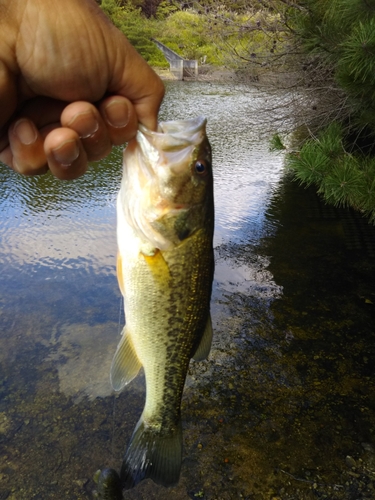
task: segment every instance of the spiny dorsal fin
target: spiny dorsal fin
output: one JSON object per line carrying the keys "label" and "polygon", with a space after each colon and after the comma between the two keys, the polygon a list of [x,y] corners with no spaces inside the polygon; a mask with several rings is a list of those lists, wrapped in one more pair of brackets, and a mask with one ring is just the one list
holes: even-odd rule
{"label": "spiny dorsal fin", "polygon": [[196,361],[201,361],[207,358],[211,348],[212,339],[213,335],[211,318],[210,314],[209,314],[204,332],[201,339],[197,349],[192,358]]}
{"label": "spiny dorsal fin", "polygon": [[142,365],[139,360],[135,351],[129,334],[126,330],[126,325],[123,330],[121,339],[114,356],[111,367],[110,378],[112,386],[115,391],[120,391],[126,385],[132,381],[138,373]]}

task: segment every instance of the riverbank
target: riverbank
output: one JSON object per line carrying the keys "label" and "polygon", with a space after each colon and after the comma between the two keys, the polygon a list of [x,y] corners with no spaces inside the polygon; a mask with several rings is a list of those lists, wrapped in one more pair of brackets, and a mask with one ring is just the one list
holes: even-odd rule
{"label": "riverbank", "polygon": [[[235,71],[226,68],[206,65],[208,66],[200,66],[199,69],[198,79],[191,78],[192,80],[205,81],[219,83],[225,83],[237,80],[237,75]],[[171,80],[176,80],[175,76],[171,73],[169,69],[160,68],[154,67],[154,71],[159,75],[162,80],[170,81]]]}
{"label": "riverbank", "polygon": [[[185,81],[204,81],[214,83],[237,83],[261,86],[269,91],[273,90],[278,91],[281,89],[297,90],[306,87],[308,83],[304,80],[305,76],[298,71],[272,72],[268,70],[260,70],[259,68],[251,67],[244,69],[232,69],[225,67],[207,65],[203,65],[198,68],[199,73],[197,78],[184,78]],[[153,67],[154,71],[159,75],[162,80],[167,81],[172,81],[177,78],[171,73],[169,69]]]}

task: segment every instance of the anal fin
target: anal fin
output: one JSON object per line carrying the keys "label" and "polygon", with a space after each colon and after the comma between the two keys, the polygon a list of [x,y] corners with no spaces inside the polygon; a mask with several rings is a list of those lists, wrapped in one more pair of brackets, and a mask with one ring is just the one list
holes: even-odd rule
{"label": "anal fin", "polygon": [[110,378],[112,386],[115,391],[120,391],[126,385],[132,381],[138,373],[142,365],[138,358],[133,346],[129,333],[127,331],[125,326],[123,330],[121,339],[119,343],[112,362],[110,374]]}

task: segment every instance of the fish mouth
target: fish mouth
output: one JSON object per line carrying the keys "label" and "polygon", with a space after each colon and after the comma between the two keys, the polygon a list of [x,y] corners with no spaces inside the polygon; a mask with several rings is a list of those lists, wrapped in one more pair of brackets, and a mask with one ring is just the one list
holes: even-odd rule
{"label": "fish mouth", "polygon": [[189,146],[195,146],[200,144],[205,133],[207,119],[203,116],[199,116],[188,120],[174,121],[165,121],[159,123],[157,131],[153,131],[140,124],[137,134],[137,140],[144,152],[155,159],[159,151],[170,152],[182,150]]}
{"label": "fish mouth", "polygon": [[152,131],[140,123],[135,140],[138,144],[140,149],[139,155],[139,165],[146,179],[152,183],[157,178],[165,176],[168,171],[173,175],[177,175],[184,171],[186,163],[191,157],[195,148],[201,144],[206,134],[206,117],[200,116],[188,120],[159,122],[157,131]]}
{"label": "fish mouth", "polygon": [[157,137],[165,139],[167,137],[171,144],[175,143],[181,147],[183,147],[187,144],[191,144],[193,142],[192,137],[198,132],[204,130],[207,122],[206,118],[202,116],[199,116],[191,119],[175,121],[165,121],[159,123],[157,131],[151,131],[141,124],[139,125],[139,129],[145,136],[157,138]]}

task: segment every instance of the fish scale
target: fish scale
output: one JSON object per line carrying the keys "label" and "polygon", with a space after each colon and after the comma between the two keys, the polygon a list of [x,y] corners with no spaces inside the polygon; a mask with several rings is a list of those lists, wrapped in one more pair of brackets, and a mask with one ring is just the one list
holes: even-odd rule
{"label": "fish scale", "polygon": [[[163,257],[155,257],[160,261],[164,257],[165,261],[160,265],[150,265],[151,257],[146,257],[142,263],[134,269],[125,265],[125,288],[128,289],[127,281],[139,283],[136,294],[126,303],[126,314],[131,317],[135,316],[138,320],[136,324],[131,323],[129,327],[137,332],[132,337],[135,349],[145,370],[146,380],[152,379],[156,382],[150,386],[162,400],[165,396],[159,389],[160,382],[157,377],[160,366],[157,358],[168,356],[168,373],[172,373],[176,362],[180,377],[164,375],[166,380],[165,385],[170,389],[175,386],[173,392],[175,400],[171,405],[172,409],[179,402],[186,373],[186,366],[194,353],[196,331],[204,332],[205,324],[202,319],[209,306],[210,294],[205,289],[198,297],[199,285],[194,277],[205,280],[208,273],[204,272],[209,263],[200,262],[194,266],[195,257],[192,251],[200,245],[196,242],[202,239],[199,233],[189,240],[189,248],[185,249],[191,256],[193,263],[193,267],[189,261],[179,262],[178,258],[181,248],[169,252],[165,252]],[[150,414],[154,412],[148,409],[148,405],[160,405],[161,401],[155,401],[155,396],[146,398],[145,414]],[[192,277],[186,285],[185,281],[188,271]],[[141,300],[145,307],[140,311],[140,304]],[[207,251],[207,260],[211,256]],[[155,272],[155,266],[161,267]],[[190,288],[193,292],[188,294]]]}

